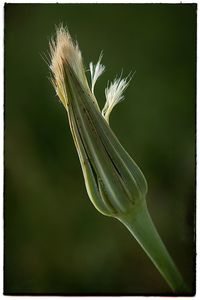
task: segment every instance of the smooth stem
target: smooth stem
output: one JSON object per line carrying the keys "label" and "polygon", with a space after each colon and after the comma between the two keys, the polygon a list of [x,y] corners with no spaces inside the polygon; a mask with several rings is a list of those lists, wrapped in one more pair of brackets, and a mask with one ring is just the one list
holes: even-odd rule
{"label": "smooth stem", "polygon": [[134,213],[119,217],[118,219],[126,226],[150,258],[159,271],[168,283],[174,292],[179,293],[187,293],[188,289],[181,275],[175,265],[173,261],[161,239],[153,223],[148,211],[146,204],[142,208],[138,209],[137,214],[134,210]]}

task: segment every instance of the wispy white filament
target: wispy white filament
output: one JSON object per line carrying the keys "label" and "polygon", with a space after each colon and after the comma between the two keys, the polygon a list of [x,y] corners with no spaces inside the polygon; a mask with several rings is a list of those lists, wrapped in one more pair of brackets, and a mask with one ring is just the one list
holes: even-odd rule
{"label": "wispy white filament", "polygon": [[[68,92],[65,81],[66,72],[72,70],[80,83],[85,90],[90,93],[91,99],[96,106],[98,110],[100,110],[95,96],[94,95],[94,91],[95,83],[105,70],[105,66],[101,62],[103,54],[101,53],[98,60],[97,64],[90,63],[89,65],[91,77],[91,90],[89,87],[85,73],[81,52],[80,51],[77,42],[73,42],[68,30],[61,25],[56,31],[56,37],[50,40],[50,67],[53,76],[52,79],[53,84],[58,95],[63,104],[67,110],[68,104]],[[102,111],[102,115],[109,124],[109,117],[112,110],[116,104],[120,102],[124,98],[123,93],[128,85],[130,80],[129,76],[123,79],[121,77],[116,79],[110,83],[105,90],[106,102],[104,107]]]}
{"label": "wispy white filament", "polygon": [[77,78],[84,87],[89,88],[87,82],[83,65],[81,52],[80,51],[77,42],[75,43],[73,42],[68,30],[61,25],[56,31],[56,37],[51,39],[50,44],[50,57],[51,61],[50,68],[52,72],[54,79],[52,79],[55,88],[58,95],[66,108],[68,99],[65,85],[64,72],[64,68],[71,68],[74,72]]}
{"label": "wispy white filament", "polygon": [[122,78],[117,78],[112,82],[110,84],[105,90],[106,102],[102,111],[102,114],[107,122],[109,123],[109,117],[112,110],[116,104],[117,104],[124,99],[123,91],[124,93],[124,91],[127,87],[130,81],[127,76],[127,78],[120,79]]}
{"label": "wispy white filament", "polygon": [[89,65],[91,77],[91,90],[94,95],[94,90],[95,84],[98,78],[101,76],[105,69],[105,66],[101,64],[101,61],[103,54],[101,53],[98,61],[96,65],[94,65],[91,61]]}

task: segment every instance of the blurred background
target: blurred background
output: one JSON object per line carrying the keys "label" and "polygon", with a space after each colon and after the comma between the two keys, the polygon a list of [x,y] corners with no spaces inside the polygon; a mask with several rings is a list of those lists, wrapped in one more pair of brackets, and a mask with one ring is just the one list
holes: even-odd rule
{"label": "blurred background", "polygon": [[106,71],[97,83],[96,94],[102,108],[105,100],[104,91],[108,80],[112,80],[123,71],[124,77],[131,71],[136,72],[125,94],[126,99],[116,107],[111,115],[110,122],[112,128],[125,148],[139,165],[148,181],[149,188],[147,203],[153,219],[162,238],[189,286],[191,294],[194,293],[195,265],[195,230],[194,226],[195,204],[195,128],[196,70],[196,4],[190,4],[139,4],[5,4],[5,171],[4,204],[5,253],[4,262],[4,293],[9,294],[125,295],[154,295],[171,294],[170,289],[141,248],[122,224],[115,220],[102,215],[94,208],[87,195],[78,158],[72,139],[65,110],[59,102],[49,80],[49,69],[42,57],[48,51],[49,39],[55,32],[55,25],[62,23],[68,26],[72,36],[77,39],[87,68],[90,61],[96,62],[102,49],[104,53],[103,62],[106,66]]}

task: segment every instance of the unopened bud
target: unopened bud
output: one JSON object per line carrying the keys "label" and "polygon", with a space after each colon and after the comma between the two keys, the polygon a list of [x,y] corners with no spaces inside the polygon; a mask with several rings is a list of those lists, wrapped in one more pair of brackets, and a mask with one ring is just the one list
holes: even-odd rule
{"label": "unopened bud", "polygon": [[[93,93],[94,85],[90,89],[86,78],[80,51],[77,44],[74,44],[69,34],[64,28],[60,28],[57,32],[56,40],[51,43],[51,69],[53,76],[52,80],[57,93],[61,101],[67,110],[71,131],[80,160],[86,187],[90,199],[96,208],[105,215],[112,216],[118,216],[121,214],[125,214],[142,204],[145,198],[147,190],[147,184],[143,174],[139,168],[122,146],[100,111],[97,101]],[[110,98],[119,96],[120,88],[118,83],[118,90],[111,93]],[[119,94],[114,96],[114,92]]]}

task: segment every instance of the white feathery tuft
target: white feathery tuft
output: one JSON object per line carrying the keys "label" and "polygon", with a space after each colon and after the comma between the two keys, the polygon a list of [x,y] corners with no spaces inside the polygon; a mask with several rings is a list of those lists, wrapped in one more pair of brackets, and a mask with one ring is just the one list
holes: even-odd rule
{"label": "white feathery tuft", "polygon": [[131,79],[129,76],[128,77],[121,79],[121,77],[117,79],[117,78],[112,82],[110,84],[105,90],[106,102],[102,111],[102,114],[106,121],[109,123],[109,117],[112,110],[116,104],[117,104],[124,99],[124,97],[123,93],[127,87]]}
{"label": "white feathery tuft", "polygon": [[77,41],[74,43],[67,29],[61,25],[60,27],[56,28],[56,34],[55,38],[52,38],[49,44],[50,50],[50,59],[51,63],[49,67],[53,75],[52,81],[58,95],[61,100],[66,107],[67,103],[67,94],[65,86],[64,77],[65,77],[64,72],[64,68],[68,67],[72,69],[80,82],[84,86],[89,89],[83,65],[81,52],[80,52]]}
{"label": "white feathery tuft", "polygon": [[94,95],[94,90],[95,84],[97,80],[102,74],[105,70],[105,67],[102,63],[101,65],[101,60],[103,55],[101,51],[100,57],[99,55],[99,59],[96,65],[94,65],[91,61],[89,65],[91,77],[91,90]]}

